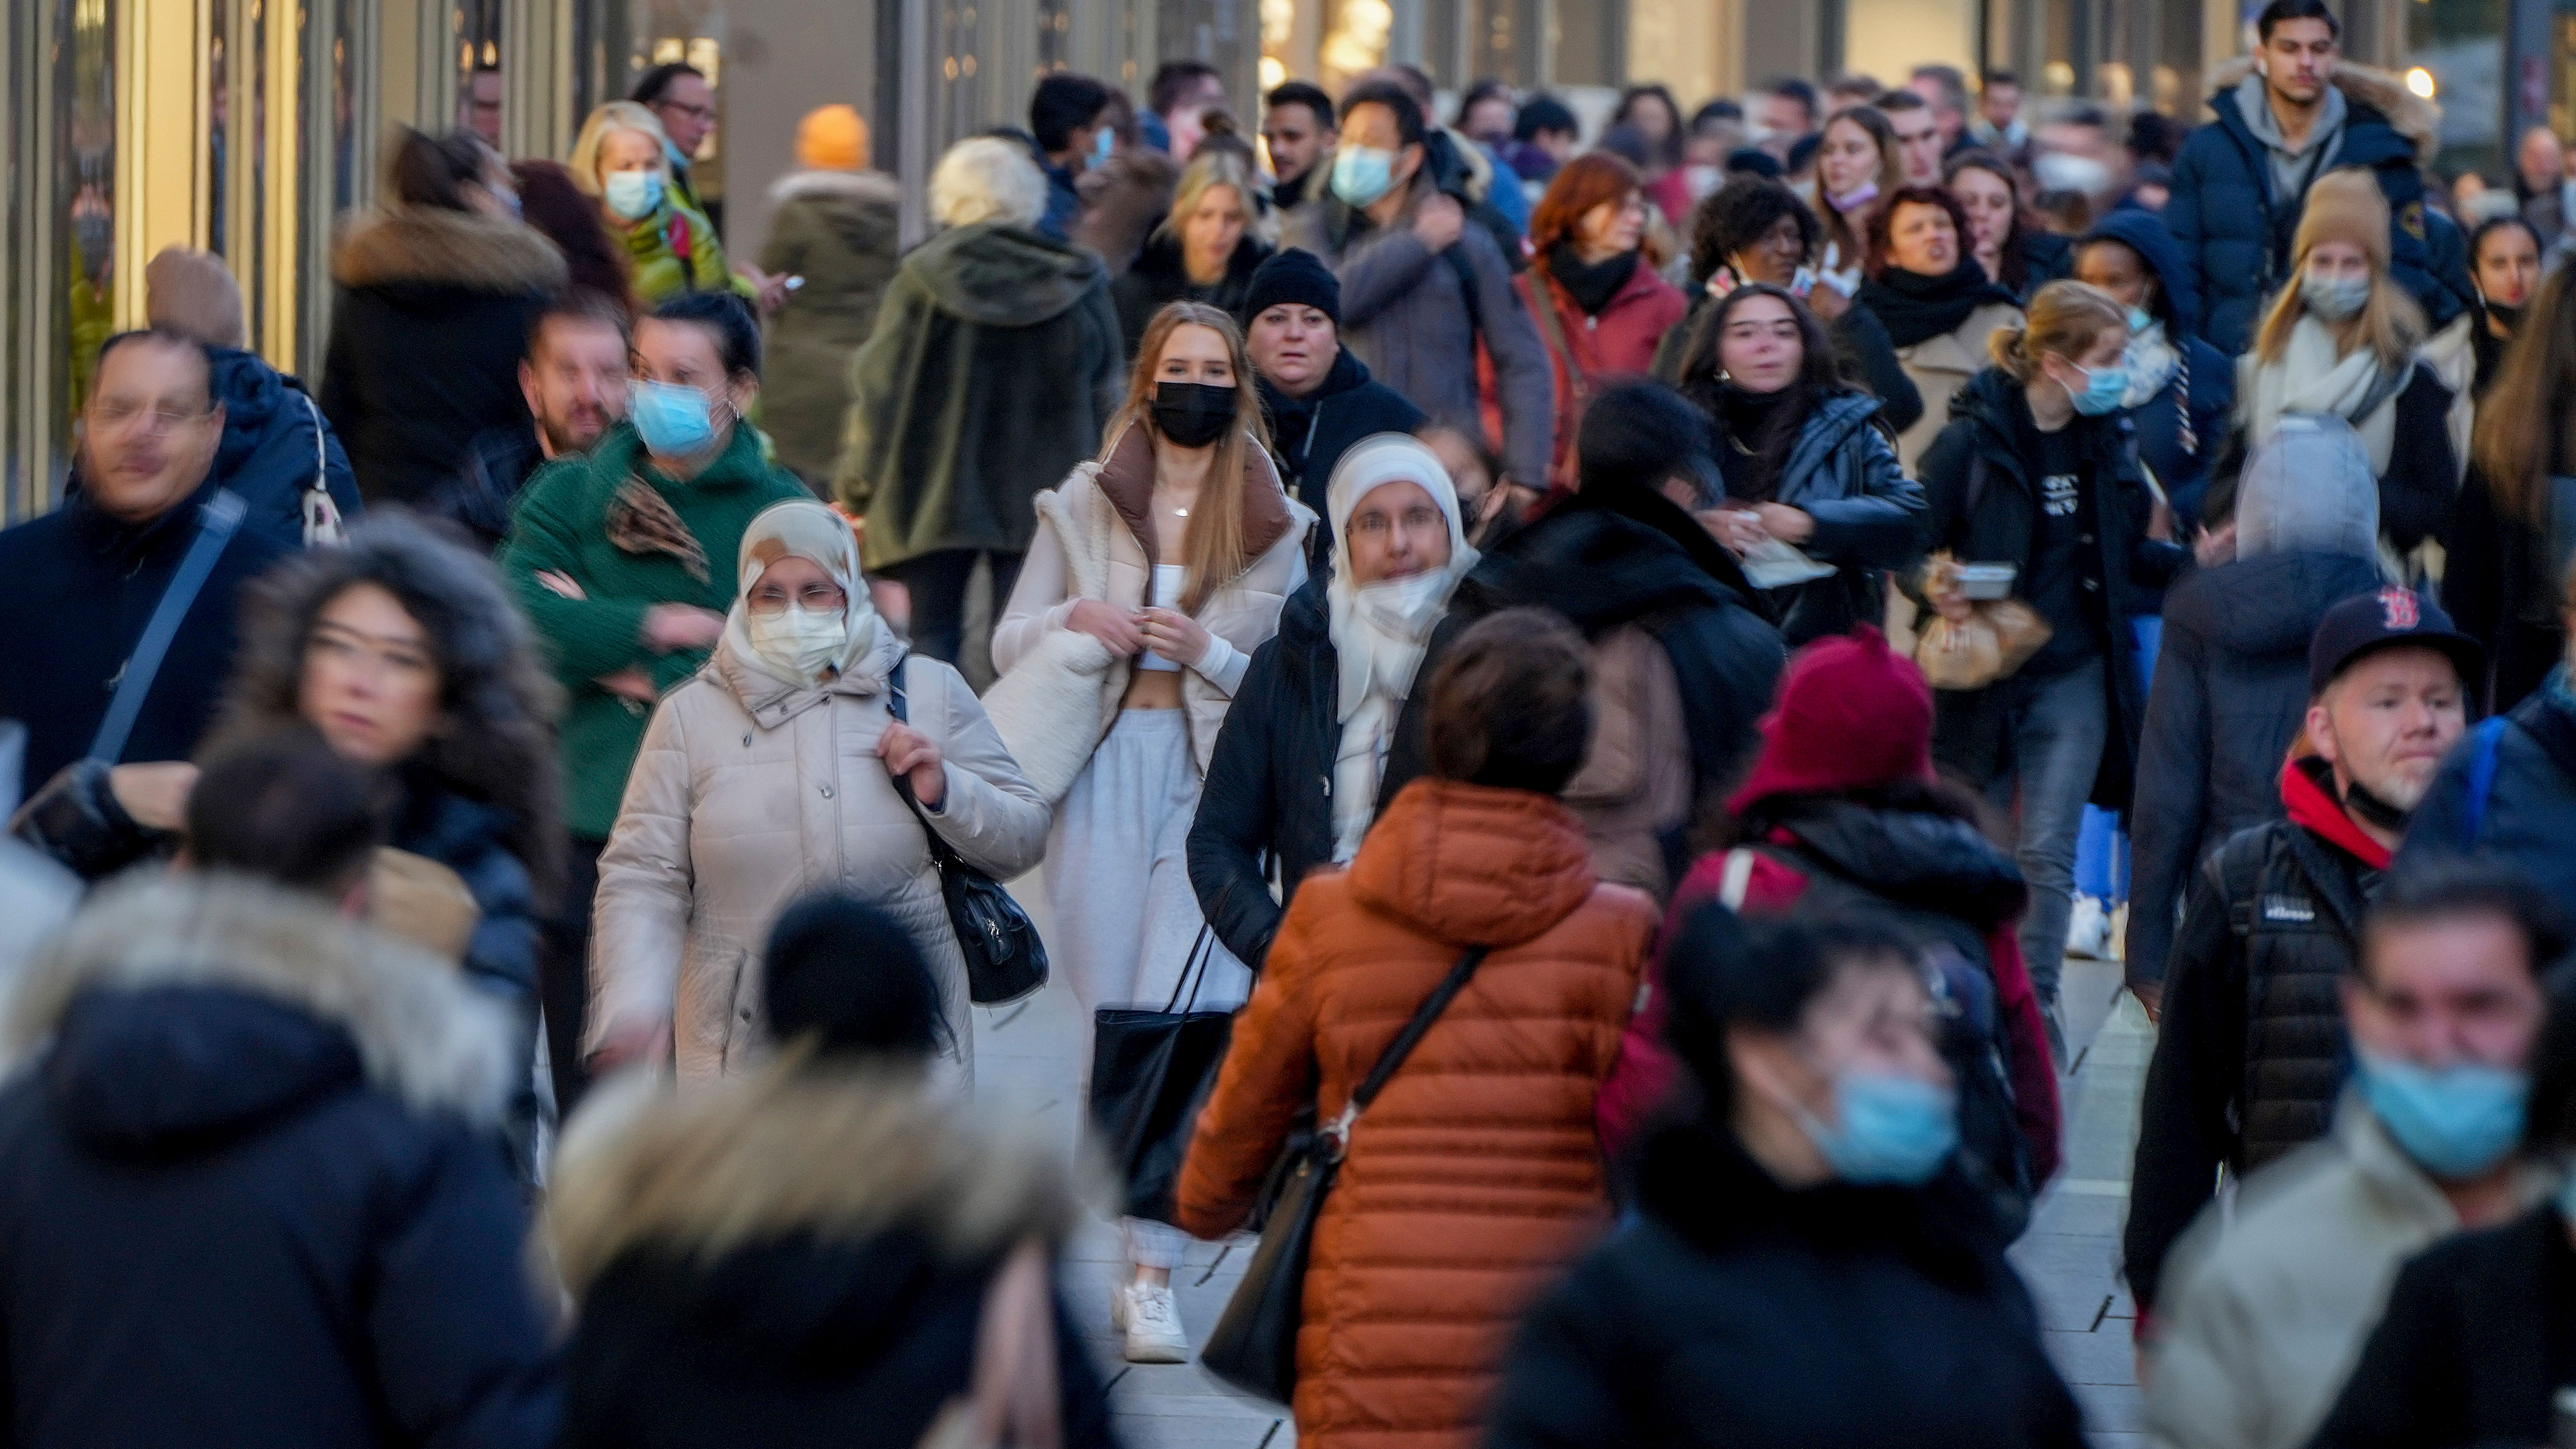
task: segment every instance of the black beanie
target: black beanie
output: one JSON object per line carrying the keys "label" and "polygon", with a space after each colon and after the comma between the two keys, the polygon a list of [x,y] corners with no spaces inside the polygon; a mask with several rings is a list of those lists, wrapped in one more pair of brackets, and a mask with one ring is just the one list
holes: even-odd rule
{"label": "black beanie", "polygon": [[812,895],[789,906],[771,932],[765,959],[765,995],[772,1033],[783,1044],[811,1037],[823,1057],[874,1056],[925,1061],[945,1050],[951,1042],[938,984],[913,937],[890,914],[845,894]]}
{"label": "black beanie", "polygon": [[1632,381],[1611,385],[1587,406],[1578,435],[1580,495],[1602,502],[1612,492],[1632,488],[1652,490],[1670,477],[1685,477],[1707,486],[1716,476],[1710,449],[1710,420],[1670,387],[1652,381]]}
{"label": "black beanie", "polygon": [[1296,249],[1281,249],[1259,264],[1251,278],[1241,316],[1252,320],[1271,307],[1285,303],[1303,304],[1323,312],[1338,328],[1340,324],[1340,287],[1337,278],[1314,253]]}

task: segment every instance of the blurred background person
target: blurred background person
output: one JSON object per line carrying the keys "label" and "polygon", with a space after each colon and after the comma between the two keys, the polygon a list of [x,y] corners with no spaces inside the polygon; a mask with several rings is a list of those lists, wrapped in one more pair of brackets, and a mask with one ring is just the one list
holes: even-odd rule
{"label": "blurred background person", "polygon": [[458,128],[470,131],[496,150],[502,146],[502,127],[504,116],[505,78],[500,66],[478,62],[472,68],[458,98]]}
{"label": "blurred background person", "polygon": [[[1355,353],[1339,344],[1340,283],[1311,252],[1289,249],[1274,253],[1257,268],[1244,301],[1247,352],[1253,364],[1276,463],[1286,492],[1312,510],[1324,505],[1326,487],[1342,456],[1361,440],[1377,433],[1410,433],[1426,421],[1420,409],[1374,378]],[[1310,547],[1310,572],[1323,573],[1333,555],[1334,541],[1327,529]]]}
{"label": "blurred background person", "polygon": [[1581,129],[1579,119],[1559,98],[1542,92],[1524,100],[1515,118],[1512,146],[1506,157],[1509,168],[1520,177],[1524,196],[1533,203],[1557,170],[1576,154]]}
{"label": "blurred background person", "polygon": [[2020,305],[2009,291],[1992,281],[1965,248],[1970,234],[1964,209],[1950,191],[1908,187],[1883,198],[1869,225],[1874,269],[1855,297],[1883,323],[1903,369],[1922,399],[1923,415],[1899,436],[1899,455],[1909,468],[1922,466],[1926,453],[1953,418],[1953,400],[1989,363],[1989,339],[2021,322]]}
{"label": "blurred background person", "polygon": [[1109,103],[1109,88],[1088,76],[1055,72],[1042,77],[1032,92],[1028,114],[1030,133],[1041,156],[1048,187],[1047,207],[1036,229],[1056,242],[1068,242],[1083,204],[1076,182],[1094,162],[1107,156],[1100,143],[1105,135],[1113,146],[1116,139],[1103,122]]}
{"label": "blurred background person", "polygon": [[389,165],[391,208],[351,229],[334,251],[333,278],[338,288],[319,401],[346,444],[362,493],[372,502],[414,502],[436,494],[453,477],[471,438],[486,428],[515,421],[522,407],[516,378],[530,324],[568,279],[563,255],[519,218],[514,179],[498,153],[464,132],[436,139],[405,130]]}
{"label": "blurred background person", "polygon": [[1130,361],[1147,325],[1164,304],[1179,300],[1203,302],[1234,315],[1239,323],[1249,323],[1244,307],[1254,271],[1272,252],[1276,227],[1264,209],[1253,169],[1229,149],[1208,148],[1184,168],[1168,215],[1151,234],[1134,263],[1110,288],[1119,313],[1123,346]]}
{"label": "blurred background person", "polygon": [[1111,86],[1098,124],[1112,136],[1108,157],[1090,162],[1076,183],[1084,206],[1072,229],[1072,243],[1101,257],[1112,280],[1124,273],[1137,256],[1148,234],[1168,214],[1181,168],[1166,151],[1148,140],[1124,92]]}
{"label": "blurred background person", "polygon": [[1218,1238],[1241,1223],[1302,1108],[1333,1122],[1412,1013],[1467,959],[1468,977],[1346,1137],[1341,1179],[1323,1205],[1307,1273],[1294,1411],[1299,1442],[1334,1449],[1400,1433],[1446,1443],[1475,1433],[1503,1345],[1536,1288],[1608,1226],[1610,1201],[1591,1116],[1654,933],[1655,907],[1640,894],[1595,879],[1582,824],[1557,800],[1584,760],[1590,723],[1585,644],[1563,621],[1536,610],[1506,610],[1464,631],[1429,682],[1429,775],[1403,788],[1345,870],[1311,877],[1297,896],[1244,1013],[1182,1169],[1179,1215],[1196,1234]]}
{"label": "blurred background person", "polygon": [[[1371,824],[1408,781],[1384,771],[1399,718],[1450,594],[1477,560],[1441,458],[1423,443],[1399,433],[1367,438],[1346,453],[1333,474],[1328,517],[1342,544],[1330,579],[1313,579],[1284,605],[1277,634],[1254,653],[1209,763],[1206,787],[1189,832],[1189,877],[1210,924],[1230,952],[1257,971],[1301,882],[1318,867],[1349,863]],[[1282,894],[1274,900],[1268,878],[1275,863]]]}
{"label": "blurred background person", "polygon": [[2072,274],[2073,260],[2070,239],[2047,231],[2043,223],[2021,204],[2021,180],[2012,167],[1985,151],[1966,151],[1950,158],[1941,185],[1957,198],[1967,218],[1966,250],[1991,280],[2023,301],[2043,283]]}
{"label": "blurred background person", "polygon": [[673,188],[670,144],[653,112],[633,102],[613,101],[600,106],[584,122],[567,163],[576,185],[595,200],[608,235],[626,251],[638,304],[647,309],[686,291],[733,291],[749,300],[757,289],[729,271],[715,225]]}
{"label": "blurred background person", "polygon": [[2507,216],[2481,222],[2471,234],[2469,245],[2471,269],[2480,304],[2471,332],[2475,358],[2474,395],[2481,401],[2501,371],[2507,346],[2519,333],[2534,295],[2541,284],[2545,246],[2538,231],[2524,218]]}
{"label": "blurred background person", "polygon": [[903,258],[869,337],[850,363],[850,405],[833,488],[843,510],[866,521],[864,564],[871,576],[905,585],[910,602],[909,634],[918,653],[984,674],[984,661],[965,662],[967,591],[979,556],[988,563],[995,618],[1008,598],[1037,523],[1033,499],[1098,450],[1119,401],[1123,365],[1117,314],[1100,261],[1087,251],[1048,239],[1035,229],[1045,206],[1044,178],[1015,143],[985,136],[960,142],[944,156],[933,178],[930,204],[944,230]]}
{"label": "blurred background person", "polygon": [[2139,208],[2114,210],[2083,237],[2077,249],[2075,276],[2108,294],[2127,311],[2130,338],[2122,360],[2129,384],[2124,399],[2141,457],[2161,487],[2182,535],[2199,525],[2214,463],[2225,446],[2235,397],[2236,367],[2199,337],[2195,323],[2199,302],[2190,273],[2161,220]]}
{"label": "blurred background person", "polygon": [[[769,506],[742,533],[736,574],[740,590],[708,666],[656,706],[599,867],[589,1042],[600,1065],[669,1059],[684,1085],[754,1070],[782,1041],[762,1016],[737,1019],[743,1002],[761,996],[759,943],[797,892],[829,889],[886,911],[934,962],[943,1024],[942,1076],[971,1086],[972,1031],[964,967],[926,831],[995,880],[1011,880],[1035,865],[1045,842],[1046,813],[955,668],[934,659],[908,660],[906,646],[874,613],[846,519],[812,500]],[[900,689],[906,709],[897,719],[889,692]]]}
{"label": "blurred background person", "polygon": [[1970,125],[1970,132],[1979,143],[2009,157],[2023,151],[2028,143],[2028,126],[2021,116],[2022,93],[2016,72],[2003,69],[1988,69],[1981,74],[1976,116]]}
{"label": "blurred background person", "polygon": [[1195,58],[1163,61],[1150,79],[1147,90],[1148,112],[1141,118],[1147,143],[1170,154],[1177,165],[1187,165],[1203,133],[1201,119],[1208,110],[1222,108],[1226,100],[1222,76],[1215,66]]}
{"label": "blurred background person", "polygon": [[1688,308],[1681,294],[1662,278],[1645,250],[1649,199],[1633,166],[1604,151],[1577,157],[1556,174],[1533,215],[1530,234],[1531,262],[1515,283],[1547,349],[1554,377],[1554,456],[1547,479],[1551,488],[1571,488],[1576,480],[1575,440],[1590,393],[1614,378],[1647,373],[1661,338],[1681,322]]}
{"label": "blurred background person", "polygon": [[2561,269],[2540,287],[2522,343],[2513,349],[2478,415],[2469,468],[2442,540],[2448,555],[2442,596],[2464,630],[2487,645],[2493,673],[2471,684],[2492,712],[2508,712],[2543,687],[2567,653],[2564,586],[2576,553],[2576,498],[2558,480],[2576,472],[2576,434],[2570,431],[2565,402],[2576,390],[2576,286]]}
{"label": "blurred background person", "polygon": [[[1019,1442],[1102,1449],[1113,1443],[1105,1391],[1048,1271],[1081,1221],[1081,1191],[1070,1164],[994,1113],[970,1109],[936,1083],[952,1025],[939,975],[897,918],[857,896],[824,891],[791,904],[766,937],[760,1011],[787,1049],[785,1060],[750,1080],[675,1099],[644,1086],[581,1122],[567,1142],[547,1208],[546,1234],[578,1311],[566,1354],[565,1438],[570,1449],[674,1449],[753,1437],[907,1449],[937,1436],[966,1403]],[[852,1174],[851,1163],[900,1160],[909,1171]],[[718,1229],[727,1220],[759,1223],[749,1234]]]}
{"label": "blurred background person", "polygon": [[1929,104],[1914,91],[1901,89],[1886,92],[1872,102],[1888,120],[1896,138],[1900,167],[1907,185],[1941,185],[1944,144]]}
{"label": "blurred background person", "polygon": [[1748,99],[1752,139],[1785,160],[1788,147],[1801,138],[1815,133],[1825,117],[1822,99],[1814,85],[1799,77],[1781,76],[1768,81]]}
{"label": "blurred background person", "polygon": [[[2473,853],[2513,866],[2556,900],[2576,899],[2576,857],[2564,848],[2571,828],[2576,828],[2576,753],[2558,747],[2576,727],[2576,684],[2571,684],[2572,664],[2562,661],[2533,693],[2509,711],[2480,722],[2468,745],[2448,756],[2409,823],[2400,863]],[[2562,579],[2562,629],[2576,610],[2576,592]]]}
{"label": "blurred background person", "polygon": [[1644,142],[1648,159],[1639,169],[1639,184],[1670,226],[1686,226],[1693,201],[1683,169],[1686,133],[1679,107],[1670,89],[1660,84],[1631,86],[1621,94],[1607,125],[1632,127]]}
{"label": "blurred background person", "polygon": [[[659,125],[667,167],[666,178],[678,204],[706,223],[706,238],[714,248],[719,274],[726,272],[721,239],[724,216],[722,199],[702,196],[692,170],[717,127],[719,114],[714,85],[705,72],[683,61],[668,61],[650,68],[638,77],[627,99],[647,111]],[[775,311],[785,297],[784,276],[770,276],[747,264],[733,264],[728,275],[732,285],[756,305],[763,316]]]}
{"label": "blurred background person", "polygon": [[[1938,1021],[1911,941],[1870,916],[1743,923],[1713,903],[1692,912],[1664,954],[1669,1042],[1697,1085],[1693,1112],[1647,1139],[1635,1178],[1641,1225],[1600,1245],[1531,1312],[1504,1366],[1488,1443],[1498,1446],[1714,1445],[1744,1434],[1759,1442],[1947,1443],[2075,1449],[2085,1443],[2080,1408],[2042,1347],[2038,1309],[2002,1251],[2004,1237],[1992,1209],[1954,1166],[1958,1133],[1955,1085],[1936,1044]],[[1674,1365],[1662,1375],[1633,1373],[1640,1362]],[[1785,1325],[1782,1304],[1804,1305]]]}
{"label": "blurred background person", "polygon": [[820,494],[828,494],[850,394],[850,361],[873,330],[878,308],[897,268],[897,185],[892,177],[871,168],[870,136],[865,121],[848,105],[830,105],[811,111],[800,124],[797,141],[798,170],[782,178],[771,191],[777,206],[760,260],[769,273],[804,279],[768,320],[768,375],[776,380],[765,391],[761,423],[775,445],[777,459]]}
{"label": "blurred background person", "polygon": [[1924,64],[1915,67],[1908,78],[1907,89],[1920,96],[1931,108],[1945,160],[1975,144],[1967,134],[1969,94],[1965,75],[1955,67],[1942,64]]}
{"label": "blurred background person", "polygon": [[[1714,305],[1686,357],[1680,391],[1708,416],[1725,495],[1700,521],[1742,558],[1790,648],[1876,620],[1884,612],[1887,574],[1915,561],[1925,506],[1921,489],[1903,475],[1874,397],[1841,381],[1822,325],[1790,294],[1765,282],[1741,284]],[[1775,541],[1832,570],[1818,577],[1779,580],[1764,588],[1751,561]]]}
{"label": "blurred background person", "polygon": [[742,534],[759,511],[779,501],[812,497],[794,476],[764,460],[761,438],[742,418],[759,394],[760,337],[746,304],[725,292],[676,297],[637,325],[631,425],[612,430],[588,456],[539,474],[521,495],[498,563],[547,649],[557,680],[569,693],[559,740],[567,830],[566,889],[541,938],[540,971],[559,1104],[568,1112],[585,1080],[579,1055],[589,995],[587,970],[598,869],[655,702],[698,672],[720,639],[738,590],[735,573]]}
{"label": "blurred background person", "polygon": [[1905,183],[1892,129],[1877,109],[1864,105],[1840,111],[1824,124],[1815,158],[1816,180],[1815,209],[1824,230],[1824,245],[1816,264],[1825,282],[1842,286],[1847,295],[1860,284],[1872,260],[1868,235],[1879,206]]}
{"label": "blurred background person", "polygon": [[1320,194],[1338,138],[1334,107],[1328,93],[1308,82],[1291,80],[1271,90],[1265,99],[1261,132],[1274,179],[1273,201],[1284,214]]}
{"label": "blurred background person", "polygon": [[496,549],[509,533],[512,506],[525,481],[548,460],[587,453],[627,414],[632,341],[628,310],[605,295],[573,288],[545,308],[530,327],[518,378],[527,416],[481,432],[471,441],[456,478],[420,503],[421,510],[462,526],[488,549]]}
{"label": "blurred background person", "polygon": [[2544,252],[2559,242],[2569,221],[2562,200],[2562,187],[2566,178],[2565,149],[2557,135],[2547,125],[2534,125],[2525,130],[2516,147],[2513,190],[2520,204],[2520,215],[2539,240]]}
{"label": "blurred background person", "polygon": [[[0,1201],[0,1280],[8,1294],[12,1347],[3,1383],[17,1424],[37,1442],[367,1446],[441,1440],[532,1449],[555,1443],[563,1409],[550,1318],[525,1270],[527,1214],[497,1130],[529,1058],[507,1014],[444,962],[353,924],[367,912],[369,867],[387,827],[373,772],[299,731],[212,757],[188,804],[189,870],[137,874],[94,899],[18,978],[0,1050],[12,1070],[0,1096],[0,1144],[12,1165]],[[172,1359],[194,1355],[206,1371],[170,1373]]]}
{"label": "blurred background person", "polygon": [[631,317],[635,311],[633,264],[621,237],[613,237],[594,198],[584,193],[567,167],[549,160],[529,159],[510,162],[524,223],[553,242],[566,259],[568,289],[594,292],[613,301]]}

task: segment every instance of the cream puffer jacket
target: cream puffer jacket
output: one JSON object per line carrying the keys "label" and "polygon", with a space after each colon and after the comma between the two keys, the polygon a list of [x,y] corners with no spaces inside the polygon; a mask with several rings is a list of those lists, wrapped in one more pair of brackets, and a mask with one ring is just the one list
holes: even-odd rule
{"label": "cream puffer jacket", "polygon": [[[847,672],[816,689],[790,685],[721,644],[705,669],[661,700],[647,731],[600,867],[591,962],[591,1047],[621,1022],[670,1016],[677,1073],[682,1082],[742,1073],[770,1052],[760,956],[777,915],[799,896],[838,889],[888,911],[914,935],[941,981],[960,1074],[971,1067],[971,1028],[963,964],[921,821],[909,810],[874,750],[890,717],[885,683],[904,646],[882,629],[877,646]],[[934,826],[963,859],[1003,881],[1037,865],[1050,820],[965,681],[946,663],[915,656],[904,663],[909,722],[940,745],[947,787]]]}

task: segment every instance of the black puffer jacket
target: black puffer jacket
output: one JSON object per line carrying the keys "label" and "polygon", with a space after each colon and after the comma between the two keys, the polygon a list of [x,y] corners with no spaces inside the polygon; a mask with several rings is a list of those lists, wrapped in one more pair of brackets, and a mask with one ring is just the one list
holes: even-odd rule
{"label": "black puffer jacket", "polygon": [[1639,1186],[1643,1219],[1594,1251],[1534,1310],[1507,1362],[1487,1444],[1499,1449],[1752,1445],[1791,1449],[1903,1444],[1916,1449],[2017,1449],[2084,1444],[2080,1409],[2041,1346],[2039,1318],[2027,1290],[2001,1256],[1984,1202],[1953,1172],[1918,1190],[1829,1185],[1787,1192],[1727,1134],[1692,1125],[1663,1131],[1647,1144]]}
{"label": "black puffer jacket", "polygon": [[2177,911],[2193,869],[2214,846],[2245,828],[2281,816],[2279,770],[2302,726],[2309,697],[2307,652],[2317,624],[2330,606],[2379,583],[2376,561],[2304,551],[2252,558],[2191,574],[2169,592],[2139,757],[2139,778],[2155,786],[2138,790],[2128,822],[2133,842],[2130,916],[2125,957],[2127,979],[2141,984],[2162,981]]}
{"label": "black puffer jacket", "polygon": [[[2078,417],[2068,425],[2079,446],[2094,514],[2098,555],[2084,560],[2087,583],[2099,583],[2099,636],[2112,724],[2090,801],[2106,809],[2128,809],[2146,702],[2129,617],[2155,611],[2158,591],[2189,563],[2187,550],[2146,538],[2151,501],[2126,419]],[[1918,472],[1928,497],[1925,552],[1946,551],[1962,562],[2015,564],[2017,591],[2028,581],[2042,505],[2022,453],[2035,433],[2023,387],[2002,369],[1989,367],[1964,384],[1952,405],[1952,420],[1923,455]],[[1936,690],[1936,757],[1980,782],[2001,773],[2001,689],[1975,691]]]}
{"label": "black puffer jacket", "polygon": [[[1343,454],[1364,437],[1386,432],[1411,434],[1427,421],[1427,414],[1396,391],[1376,381],[1355,353],[1343,347],[1321,383],[1310,393],[1293,399],[1262,377],[1258,387],[1282,484],[1289,496],[1303,502],[1321,518],[1328,517],[1326,495],[1331,475]],[[1329,525],[1312,529],[1309,539],[1310,574],[1324,574],[1337,546]]]}
{"label": "black puffer jacket", "polygon": [[2360,924],[2383,872],[2354,853],[2368,844],[2339,812],[2323,762],[2308,758],[2284,776],[2283,793],[2293,817],[2242,831],[2214,852],[2194,878],[2166,972],[2161,1024],[2145,1087],[2124,1242],[2127,1280],[2140,1307],[2152,1309],[2166,1254],[2215,1191],[2218,1168],[2247,1173],[2325,1134],[2350,1063],[2338,989],[2356,960]]}
{"label": "black puffer jacket", "polygon": [[1248,298],[1252,273],[1274,248],[1248,233],[1240,238],[1221,277],[1211,285],[1194,284],[1185,271],[1182,244],[1177,235],[1151,235],[1132,266],[1111,284],[1111,295],[1119,315],[1124,354],[1131,362],[1144,333],[1155,314],[1172,301],[1200,301],[1233,315],[1239,326],[1248,326],[1250,320],[1241,313]]}
{"label": "black puffer jacket", "polygon": [[441,785],[429,769],[416,766],[404,772],[405,797],[388,842],[395,848],[425,857],[454,870],[474,899],[481,917],[468,943],[463,964],[469,974],[504,998],[533,1006],[535,1000],[537,924],[530,870],[508,843],[517,819],[502,806],[469,799]]}

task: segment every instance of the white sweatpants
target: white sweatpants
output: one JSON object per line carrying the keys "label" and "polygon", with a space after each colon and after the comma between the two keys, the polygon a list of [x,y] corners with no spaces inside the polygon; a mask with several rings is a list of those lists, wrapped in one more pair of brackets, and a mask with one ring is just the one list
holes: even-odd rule
{"label": "white sweatpants", "polygon": [[[1124,710],[1054,813],[1043,874],[1055,928],[1048,950],[1087,1015],[1102,1006],[1163,1008],[1170,1003],[1205,922],[1186,869],[1186,839],[1202,790],[1181,710]],[[1204,978],[1174,1007],[1230,1011],[1249,998],[1251,973],[1211,935]],[[1188,1235],[1161,1223],[1131,1219],[1125,1224],[1131,1257],[1140,1267],[1177,1267]],[[1083,1080],[1089,1080],[1088,1035]]]}

